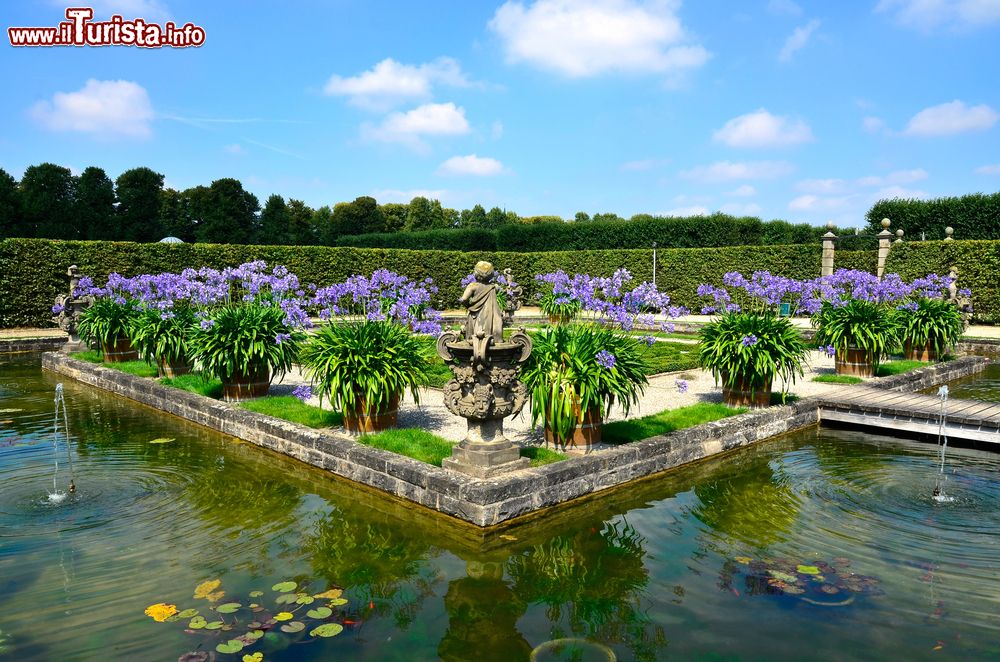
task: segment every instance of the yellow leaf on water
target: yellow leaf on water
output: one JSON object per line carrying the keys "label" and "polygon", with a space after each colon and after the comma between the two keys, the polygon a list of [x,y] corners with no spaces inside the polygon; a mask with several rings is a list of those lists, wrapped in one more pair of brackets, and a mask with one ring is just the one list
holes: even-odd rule
{"label": "yellow leaf on water", "polygon": [[194,598],[197,599],[206,598],[221,585],[221,580],[216,579],[216,580],[205,581],[197,586],[194,593]]}
{"label": "yellow leaf on water", "polygon": [[734,560],[741,564],[746,565],[750,563],[752,559],[749,557],[741,556],[739,556],[734,558]]}
{"label": "yellow leaf on water", "polygon": [[176,605],[163,603],[158,603],[148,607],[144,610],[145,615],[149,616],[158,622],[163,622],[168,618],[178,612]]}
{"label": "yellow leaf on water", "polygon": [[333,599],[338,598],[342,595],[343,591],[342,589],[338,589],[330,589],[322,593],[316,594],[312,597],[319,599]]}
{"label": "yellow leaf on water", "polygon": [[225,591],[217,591],[206,596],[206,599],[210,602],[214,603],[220,601],[225,595]]}
{"label": "yellow leaf on water", "polygon": [[278,622],[290,620],[293,618],[293,614],[289,612],[281,612],[272,617]]}

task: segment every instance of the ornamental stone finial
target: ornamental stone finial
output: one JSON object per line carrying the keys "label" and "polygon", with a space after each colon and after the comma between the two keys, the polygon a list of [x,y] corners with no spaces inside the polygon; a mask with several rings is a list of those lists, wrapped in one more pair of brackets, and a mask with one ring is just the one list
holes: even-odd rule
{"label": "ornamental stone finial", "polygon": [[953,240],[954,229],[950,226],[949,226],[945,228],[945,236],[946,234],[945,240]]}
{"label": "ornamental stone finial", "polygon": [[881,221],[881,226],[882,226],[884,230],[888,230],[889,226],[890,228],[891,223],[890,219],[884,217]]}

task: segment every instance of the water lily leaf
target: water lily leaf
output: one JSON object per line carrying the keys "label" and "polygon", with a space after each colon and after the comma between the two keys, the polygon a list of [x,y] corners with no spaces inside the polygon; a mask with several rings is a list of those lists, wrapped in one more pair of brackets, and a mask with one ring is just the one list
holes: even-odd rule
{"label": "water lily leaf", "polygon": [[221,580],[216,579],[216,580],[205,581],[197,586],[194,592],[194,598],[199,599],[206,598],[221,585]]}
{"label": "water lily leaf", "polygon": [[215,630],[223,628],[224,622],[222,621],[213,621],[205,624],[204,629],[211,630]]}
{"label": "water lily leaf", "polygon": [[276,584],[272,586],[272,590],[277,592],[284,593],[288,593],[294,591],[298,585],[294,582],[290,581],[284,581]]}
{"label": "water lily leaf", "polygon": [[256,597],[260,597],[264,595],[263,591],[256,590],[249,593],[249,597],[256,598]]}
{"label": "water lily leaf", "polygon": [[256,640],[264,636],[264,631],[260,629],[253,629],[244,636],[248,637],[253,640]]}
{"label": "water lily leaf", "polygon": [[262,662],[263,658],[263,653],[259,651],[252,654],[245,654],[242,658],[242,662]]}
{"label": "water lily leaf", "polygon": [[236,639],[221,643],[216,646],[217,651],[224,654],[232,654],[240,652],[244,647],[244,643]]}
{"label": "water lily leaf", "polygon": [[247,627],[251,629],[252,630],[258,630],[263,627],[264,627],[264,624],[258,621],[254,620],[247,624]]}
{"label": "water lily leaf", "polygon": [[307,611],[307,616],[311,618],[318,619],[323,619],[329,617],[332,613],[332,609],[323,606]]}
{"label": "water lily leaf", "polygon": [[318,637],[332,637],[341,633],[344,629],[342,625],[338,623],[326,623],[314,629],[309,633],[311,636]]}
{"label": "water lily leaf", "polygon": [[291,622],[284,624],[280,627],[280,630],[287,633],[295,633],[300,632],[305,629],[305,623],[298,621],[291,621]]}
{"label": "water lily leaf", "polygon": [[318,599],[335,599],[341,597],[343,590],[338,588],[333,588],[335,589],[330,589],[322,593],[315,594],[314,597]]}
{"label": "water lily leaf", "polygon": [[197,616],[193,617],[187,626],[191,629],[196,630],[205,628],[207,622],[205,618],[201,616]]}
{"label": "water lily leaf", "polygon": [[293,593],[286,593],[278,596],[275,600],[276,604],[282,605],[285,604],[292,604],[298,599],[298,595]]}
{"label": "water lily leaf", "polygon": [[146,608],[144,614],[151,617],[154,620],[158,622],[163,622],[168,618],[176,614],[178,610],[177,611],[176,605],[163,603],[157,603]]}
{"label": "water lily leaf", "polygon": [[206,599],[210,602],[214,603],[220,601],[225,595],[225,591],[217,591],[206,596]]}
{"label": "water lily leaf", "polygon": [[306,595],[299,595],[295,602],[301,605],[307,605],[311,604],[316,600],[312,596]]}
{"label": "water lily leaf", "polygon": [[793,584],[798,582],[798,578],[793,575],[783,572],[776,570],[769,570],[768,573],[774,578],[778,580],[782,581],[786,583]]}
{"label": "water lily leaf", "polygon": [[169,443],[175,441],[175,438],[158,438],[150,441],[147,443],[154,444],[164,444]]}
{"label": "water lily leaf", "polygon": [[189,619],[199,614],[199,610],[193,608],[189,608],[179,612],[177,616],[182,619]]}
{"label": "water lily leaf", "polygon": [[287,621],[293,619],[293,614],[289,612],[280,612],[274,616],[274,620],[281,622],[282,621]]}
{"label": "water lily leaf", "polygon": [[810,575],[819,575],[820,571],[818,567],[810,565],[797,565],[796,569],[798,573]]}
{"label": "water lily leaf", "polygon": [[329,601],[328,605],[332,607],[337,606],[342,606],[348,604],[348,600],[343,598],[337,598]]}
{"label": "water lily leaf", "polygon": [[217,612],[225,614],[233,613],[237,611],[242,605],[236,602],[231,602],[222,604],[215,608]]}

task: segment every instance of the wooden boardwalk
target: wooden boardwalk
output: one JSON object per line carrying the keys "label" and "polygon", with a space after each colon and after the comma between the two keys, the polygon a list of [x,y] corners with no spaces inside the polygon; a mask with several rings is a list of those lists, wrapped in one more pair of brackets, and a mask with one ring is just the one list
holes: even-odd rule
{"label": "wooden boardwalk", "polygon": [[[942,400],[936,395],[891,391],[865,386],[850,386],[819,397],[820,420],[846,423],[881,429],[889,433],[900,431],[933,435],[938,435]],[[945,405],[946,423],[944,431],[950,440],[963,440],[992,443],[1000,446],[1000,404],[974,400],[949,399]]]}

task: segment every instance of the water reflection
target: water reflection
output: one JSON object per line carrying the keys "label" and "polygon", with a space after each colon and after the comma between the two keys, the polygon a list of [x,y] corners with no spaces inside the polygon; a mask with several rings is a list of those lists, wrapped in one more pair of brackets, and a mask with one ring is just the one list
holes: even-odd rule
{"label": "water reflection", "polygon": [[503,563],[471,561],[467,565],[467,576],[451,581],[444,597],[444,603],[448,616],[448,627],[437,649],[438,654],[442,660],[464,662],[470,659],[470,652],[475,651],[475,659],[485,662],[504,662],[527,659],[532,647],[517,627],[517,622],[527,609],[527,601],[504,581]]}

